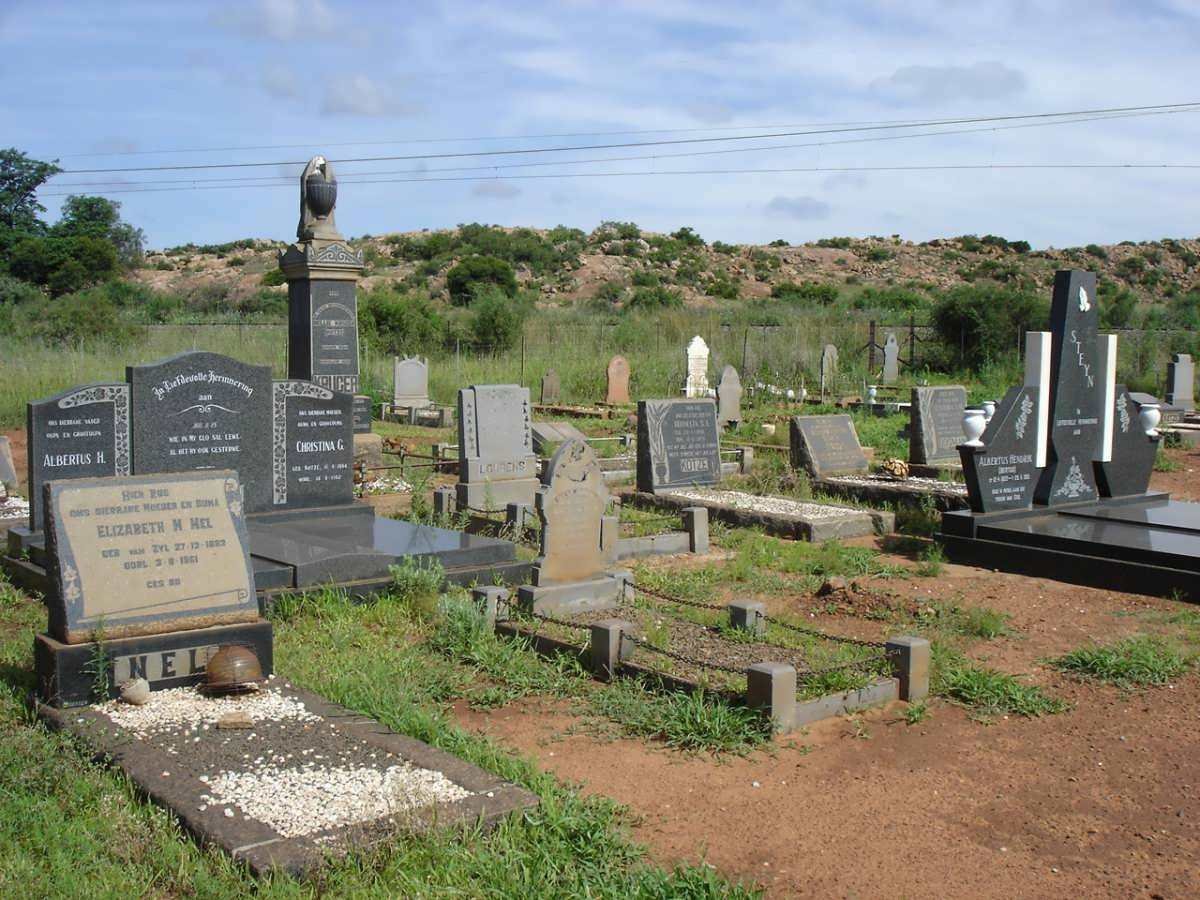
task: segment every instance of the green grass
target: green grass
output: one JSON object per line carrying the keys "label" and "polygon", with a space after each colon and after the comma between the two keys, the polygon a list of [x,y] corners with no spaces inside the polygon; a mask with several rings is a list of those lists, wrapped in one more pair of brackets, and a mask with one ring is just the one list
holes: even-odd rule
{"label": "green grass", "polygon": [[1036,717],[1064,712],[1068,707],[1065,701],[1050,696],[1038,686],[1022,683],[1015,676],[972,663],[961,654],[942,645],[935,644],[931,688],[934,694],[956,702],[970,709],[975,717],[985,721],[1000,715],[1016,715],[1026,717]]}
{"label": "green grass", "polygon": [[1158,637],[1139,635],[1109,644],[1089,646],[1072,651],[1051,661],[1051,665],[1060,670],[1084,678],[1110,683],[1126,689],[1137,687],[1165,685],[1182,675],[1191,667],[1195,657],[1184,652],[1172,643]]}
{"label": "green grass", "polygon": [[1015,633],[1010,624],[1010,615],[984,606],[964,606],[948,601],[934,601],[923,607],[915,616],[915,623],[921,631],[988,640],[1011,636]]}

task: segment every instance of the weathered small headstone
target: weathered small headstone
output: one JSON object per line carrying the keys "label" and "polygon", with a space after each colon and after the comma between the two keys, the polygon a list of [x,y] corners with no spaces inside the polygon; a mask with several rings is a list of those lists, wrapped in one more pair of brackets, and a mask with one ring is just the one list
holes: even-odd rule
{"label": "weathered small headstone", "polygon": [[887,384],[894,384],[899,378],[899,346],[895,333],[888,333],[884,347],[884,360],[882,374],[882,383]]}
{"label": "weathered small headstone", "polygon": [[393,405],[410,408],[423,408],[429,405],[428,382],[429,372],[427,359],[419,357],[393,357],[394,378],[393,395]]}
{"label": "weathered small headstone", "polygon": [[536,510],[541,521],[541,555],[535,564],[539,571],[536,581],[538,585],[595,578],[604,571],[606,559],[601,540],[601,523],[610,499],[595,452],[585,442],[572,439],[561,445],[551,460],[536,499]]}
{"label": "weathered small headstone", "polygon": [[368,395],[354,394],[352,398],[352,425],[354,434],[370,434],[372,419],[372,398]]}
{"label": "weathered small headstone", "polygon": [[1195,371],[1192,357],[1188,354],[1177,353],[1173,355],[1171,360],[1168,364],[1167,377],[1168,386],[1165,399],[1168,404],[1180,407],[1186,411],[1191,411],[1195,409],[1194,394]]}
{"label": "weathered small headstone", "polygon": [[656,493],[678,488],[718,484],[721,474],[719,437],[715,402],[709,398],[699,399],[650,400],[638,402],[637,483],[639,491]]}
{"label": "weathered small headstone", "polygon": [[345,504],[353,501],[353,466],[354,448],[352,410],[353,398],[348,394],[333,392],[313,382],[296,380],[272,382],[272,506],[277,509],[313,507]]}
{"label": "weathered small headstone", "polygon": [[0,436],[0,484],[8,491],[16,491],[18,484],[18,479],[11,451],[11,444],[8,436]]}
{"label": "weathered small headstone", "polygon": [[271,509],[271,434],[266,425],[271,421],[271,367],[251,365],[220,354],[202,351],[183,353],[149,364],[126,367],[131,393],[133,474],[186,472],[209,469],[233,469],[239,472],[248,512]]}
{"label": "weathered small headstone", "polygon": [[820,362],[820,386],[822,395],[833,391],[836,381],[838,366],[838,352],[836,346],[832,344],[826,344],[823,349]]}
{"label": "weathered small headstone", "polygon": [[556,404],[560,402],[561,389],[560,379],[556,371],[551,368],[543,377],[541,381],[540,404],[547,405]]}
{"label": "weathered small headstone", "polygon": [[624,405],[630,402],[629,388],[630,374],[630,367],[628,361],[622,356],[617,355],[611,359],[606,370],[606,380],[607,384],[605,401],[606,405]]}
{"label": "weathered small headstone", "polygon": [[802,469],[815,479],[833,475],[864,474],[869,471],[869,464],[859,442],[853,423],[849,415],[792,416],[790,434],[792,468]]}
{"label": "weathered small headstone", "polygon": [[92,384],[72,389],[48,398],[27,403],[27,450],[30,529],[37,532],[44,526],[42,486],[49,480],[127,475],[131,473],[130,390],[126,383],[112,384]]}
{"label": "weathered small headstone", "polygon": [[966,389],[961,386],[929,386],[913,388],[911,394],[909,450],[909,461],[918,464],[928,464],[946,462],[958,462],[959,458],[957,447],[966,440],[963,430],[963,417],[967,399]]}
{"label": "weathered small headstone", "polygon": [[50,635],[67,644],[180,630],[259,620],[240,485],[235,472],[221,470],[180,474],[52,481],[45,487],[47,554],[55,589],[48,601]]}
{"label": "weathered small headstone", "polygon": [[543,455],[551,447],[573,439],[586,442],[586,436],[573,425],[565,422],[533,422],[532,427],[533,447],[536,452]]}
{"label": "weathered small headstone", "polygon": [[709,358],[709,347],[700,335],[695,335],[689,343],[686,352],[686,367],[687,375],[685,387],[685,397],[690,398],[708,397],[709,385],[707,373]]}
{"label": "weathered small headstone", "polygon": [[512,385],[482,385],[461,389],[458,396],[459,478],[457,497],[460,506],[478,509],[504,509],[508,502],[532,503],[537,486],[537,461],[533,452],[530,392],[528,388]]}
{"label": "weathered small headstone", "polygon": [[740,402],[743,394],[743,388],[737,371],[730,365],[726,365],[722,372],[722,376],[717,388],[718,406],[718,422],[723,427],[740,425],[742,418]]}

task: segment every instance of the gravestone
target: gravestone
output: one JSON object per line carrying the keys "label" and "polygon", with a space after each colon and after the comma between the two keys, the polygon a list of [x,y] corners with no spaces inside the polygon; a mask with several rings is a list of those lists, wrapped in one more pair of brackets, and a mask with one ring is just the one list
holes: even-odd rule
{"label": "gravestone", "polygon": [[926,387],[914,387],[911,392],[909,449],[909,463],[928,464],[959,461],[958,446],[966,440],[963,430],[963,417],[967,399],[966,389],[961,386],[930,386]]}
{"label": "gravestone", "polygon": [[354,434],[370,434],[372,418],[372,399],[369,395],[354,394],[352,398],[352,425]]}
{"label": "gravestone", "polygon": [[551,368],[543,377],[541,381],[540,402],[545,405],[550,405],[560,403],[561,387],[560,380],[556,371]]}
{"label": "gravestone", "polygon": [[1094,500],[1098,495],[1091,463],[1099,446],[1101,401],[1098,383],[1096,274],[1077,270],[1057,272],[1051,311],[1052,359],[1050,385],[1050,425],[1049,456],[1035,492],[1035,501],[1045,505]]}
{"label": "gravestone", "polygon": [[604,570],[607,560],[601,543],[602,519],[611,500],[595,453],[585,442],[572,439],[561,445],[552,458],[543,477],[544,485],[538,492],[535,505],[541,524],[541,555],[535,564],[538,572],[535,580],[538,585],[594,578]]}
{"label": "gravestone", "polygon": [[49,600],[49,634],[63,643],[76,644],[96,640],[98,633],[109,639],[259,620],[241,490],[236,473],[227,469],[174,475],[150,475],[115,478],[84,478],[49,482],[44,489],[47,545],[55,589]]}
{"label": "gravestone", "polygon": [[479,510],[503,510],[509,502],[532,504],[537,486],[537,461],[532,445],[530,389],[514,385],[483,385],[460,389],[458,396],[459,480],[456,490],[458,506]]}
{"label": "gravestone", "polygon": [[723,427],[730,426],[737,427],[742,422],[742,416],[740,403],[743,394],[743,390],[738,372],[730,365],[726,365],[723,370],[721,380],[717,387],[718,407],[718,424]]}
{"label": "gravestone", "polygon": [[429,372],[427,359],[419,357],[394,357],[393,362],[394,375],[393,406],[412,408],[423,408],[429,406],[428,382]]}
{"label": "gravestone", "polygon": [[810,476],[817,479],[833,475],[864,474],[869,471],[868,461],[862,450],[850,415],[792,416],[790,429],[791,461],[793,468],[805,470]]}
{"label": "gravestone", "polygon": [[648,400],[638,402],[637,487],[640,492],[660,493],[679,488],[718,484],[721,474],[719,436],[715,403],[709,398],[698,399]]}
{"label": "gravestone", "polygon": [[42,400],[27,403],[27,460],[30,512],[29,529],[38,532],[44,527],[42,486],[49,480],[127,475],[131,473],[130,392],[128,384],[93,384],[75,388]]}
{"label": "gravestone", "polygon": [[1113,410],[1112,446],[1109,460],[1096,462],[1097,487],[1103,497],[1116,497],[1143,494],[1147,491],[1157,455],[1159,439],[1147,435],[1140,421],[1141,406],[1123,384],[1116,384]]}
{"label": "gravestone", "polygon": [[0,485],[8,492],[15,492],[18,487],[18,479],[11,450],[11,444],[8,436],[0,436]]}
{"label": "gravestone", "polygon": [[1194,383],[1195,379],[1194,364],[1190,354],[1172,354],[1172,360],[1168,363],[1167,378],[1168,386],[1165,399],[1168,404],[1179,407],[1189,412],[1195,409],[1194,394]]}
{"label": "gravestone", "polygon": [[882,383],[887,384],[894,384],[899,378],[899,346],[895,333],[888,333],[884,347],[884,358],[882,374]]}
{"label": "gravestone", "polygon": [[1031,505],[1040,470],[1036,458],[1036,417],[1038,388],[1028,385],[1009,389],[981,436],[985,448],[973,451],[964,447],[961,453],[970,506],[977,512],[1027,508]]}
{"label": "gravestone", "polygon": [[182,353],[153,363],[126,367],[131,396],[133,474],[176,473],[210,469],[233,469],[239,473],[248,513],[271,509],[271,434],[266,425],[271,421],[271,379],[269,366],[254,366],[207,350]]}
{"label": "gravestone", "polygon": [[272,382],[272,509],[285,509],[350,504],[354,498],[353,459],[354,453],[352,395],[331,391],[313,382],[294,380]]}
{"label": "gravestone", "polygon": [[838,352],[836,346],[832,344],[827,344],[823,347],[820,363],[820,386],[822,395],[834,390],[838,368]]}
{"label": "gravestone", "polygon": [[624,405],[630,402],[629,388],[630,376],[630,367],[628,361],[622,356],[617,355],[611,359],[606,370],[606,394],[605,401],[606,405]]}
{"label": "gravestone", "polygon": [[533,448],[539,455],[544,455],[549,448],[573,439],[586,442],[586,436],[573,425],[565,422],[533,422],[532,427],[532,434]]}
{"label": "gravestone", "polygon": [[692,338],[687,347],[686,354],[686,368],[687,374],[685,388],[685,397],[690,398],[708,397],[709,387],[707,372],[709,359],[709,348],[701,336],[697,335]]}

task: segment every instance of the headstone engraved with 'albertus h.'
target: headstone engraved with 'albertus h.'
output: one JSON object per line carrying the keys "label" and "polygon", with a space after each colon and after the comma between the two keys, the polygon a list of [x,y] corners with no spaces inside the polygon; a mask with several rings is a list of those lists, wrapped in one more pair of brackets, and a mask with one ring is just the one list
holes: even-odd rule
{"label": "headstone engraved with 'albertus h.'", "polygon": [[55,590],[48,600],[50,633],[56,640],[71,644],[258,620],[259,614],[248,548],[241,489],[235,472],[223,470],[172,475],[152,475],[50,482],[45,486],[47,553]]}
{"label": "headstone engraved with 'albertus h.'", "polygon": [[716,405],[712,399],[647,400],[638,402],[637,486],[639,491],[659,493],[674,489],[718,484],[721,473],[719,435],[717,424]]}
{"label": "headstone engraved with 'albertus h.'", "polygon": [[254,366],[219,354],[202,351],[183,353],[154,363],[127,367],[127,377],[131,388],[133,474],[188,472],[209,469],[233,469],[238,472],[246,494],[246,511],[257,512],[273,508],[271,493],[271,382],[269,366]]}
{"label": "headstone engraved with 'albertus h.'", "polygon": [[1036,460],[1038,387],[1034,384],[1009,389],[981,436],[983,447],[977,448],[962,446],[960,451],[971,509],[977,512],[986,512],[1028,508],[1032,503],[1040,469]]}
{"label": "headstone engraved with 'albertus h.'", "polygon": [[911,395],[909,451],[909,461],[918,464],[957,462],[959,458],[957,447],[966,440],[963,430],[963,418],[967,400],[966,389],[960,386],[913,387]]}
{"label": "headstone engraved with 'albertus h.'", "polygon": [[312,507],[347,504],[353,501],[353,457],[354,453],[352,403],[352,395],[331,391],[313,382],[294,380],[272,382],[272,507],[276,509]]}
{"label": "headstone engraved with 'albertus h.'", "polygon": [[88,385],[74,388],[49,398],[27,403],[27,453],[30,512],[29,528],[34,532],[43,528],[43,486],[47,481],[73,478],[129,475],[131,471],[130,393],[126,383]]}
{"label": "headstone engraved with 'albertus h.'", "polygon": [[509,502],[532,504],[537,486],[537,461],[533,451],[530,389],[514,385],[483,385],[461,389],[458,396],[459,468],[459,483],[456,489],[458,504],[476,510],[503,510]]}
{"label": "headstone engraved with 'albertus h.'", "polygon": [[791,459],[793,468],[806,471],[812,478],[822,478],[833,475],[866,474],[869,470],[869,464],[859,442],[850,415],[792,416],[790,433],[791,445]]}

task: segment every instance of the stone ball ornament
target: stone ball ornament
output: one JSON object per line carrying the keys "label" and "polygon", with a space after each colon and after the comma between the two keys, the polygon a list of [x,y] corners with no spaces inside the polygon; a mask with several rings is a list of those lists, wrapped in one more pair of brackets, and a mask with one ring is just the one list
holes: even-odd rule
{"label": "stone ball ornament", "polygon": [[203,686],[204,693],[217,694],[242,693],[258,690],[265,681],[260,662],[254,651],[247,647],[239,645],[227,645],[221,647],[208,659]]}

